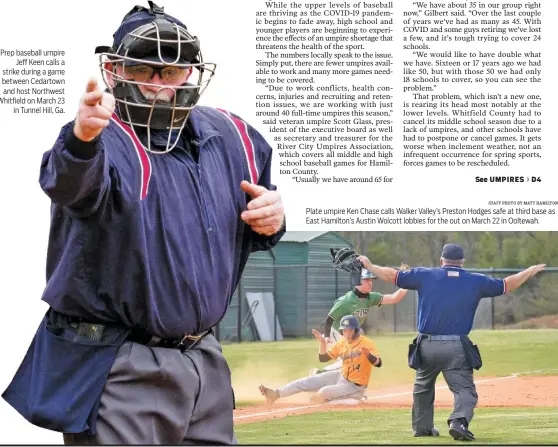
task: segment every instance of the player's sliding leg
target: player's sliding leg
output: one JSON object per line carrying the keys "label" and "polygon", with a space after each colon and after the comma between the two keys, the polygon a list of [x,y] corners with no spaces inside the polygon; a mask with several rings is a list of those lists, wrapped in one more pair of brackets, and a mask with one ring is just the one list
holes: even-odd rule
{"label": "player's sliding leg", "polygon": [[339,372],[335,371],[331,371],[325,373],[299,379],[289,383],[282,387],[277,389],[268,388],[263,385],[260,385],[259,389],[266,399],[268,403],[274,403],[277,399],[287,397],[301,392],[316,391],[326,386],[336,384],[340,376]]}
{"label": "player's sliding leg", "polygon": [[[362,399],[366,390],[366,386],[357,385],[340,376],[336,384],[323,387],[318,392],[312,399],[314,402],[319,403],[343,399],[354,399],[358,400]],[[325,373],[321,375],[327,374]]]}

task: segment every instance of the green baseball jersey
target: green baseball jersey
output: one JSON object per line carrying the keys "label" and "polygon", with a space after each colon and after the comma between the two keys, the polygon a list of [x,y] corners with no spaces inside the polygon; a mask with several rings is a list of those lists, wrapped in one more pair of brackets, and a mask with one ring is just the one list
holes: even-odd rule
{"label": "green baseball jersey", "polygon": [[381,306],[383,295],[372,291],[367,297],[359,298],[353,290],[351,290],[336,300],[332,308],[328,314],[335,320],[332,325],[334,329],[339,330],[339,325],[341,318],[347,315],[354,315],[358,320],[360,326],[364,323],[370,307],[375,306]]}

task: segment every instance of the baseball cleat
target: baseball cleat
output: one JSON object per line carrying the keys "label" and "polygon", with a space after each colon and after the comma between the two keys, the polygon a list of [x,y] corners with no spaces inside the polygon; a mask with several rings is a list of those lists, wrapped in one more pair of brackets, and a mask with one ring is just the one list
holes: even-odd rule
{"label": "baseball cleat", "polygon": [[454,440],[461,441],[474,441],[475,439],[474,434],[468,430],[468,428],[461,422],[456,420],[452,420],[449,429],[449,434],[452,436]]}
{"label": "baseball cleat", "polygon": [[267,403],[271,404],[275,402],[280,396],[278,391],[273,389],[268,388],[263,385],[259,385],[259,389],[261,393],[266,399]]}
{"label": "baseball cleat", "polygon": [[309,371],[308,377],[309,376],[313,376],[317,374],[318,372],[318,368],[311,368]]}
{"label": "baseball cleat", "polygon": [[439,431],[435,428],[431,428],[433,429],[422,431],[424,432],[416,432],[414,433],[414,437],[435,437],[439,436]]}

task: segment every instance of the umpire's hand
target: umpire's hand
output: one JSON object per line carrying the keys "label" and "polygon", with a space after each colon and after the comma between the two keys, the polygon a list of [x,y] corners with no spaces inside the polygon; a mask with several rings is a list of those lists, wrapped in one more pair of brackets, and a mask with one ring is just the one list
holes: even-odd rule
{"label": "umpire's hand", "polygon": [[284,210],[281,197],[278,191],[270,191],[264,187],[256,184],[252,184],[246,181],[242,181],[240,186],[242,190],[250,195],[253,199],[247,205],[247,210],[241,214],[241,219],[249,225],[257,233],[269,236],[278,232],[281,228],[283,224],[284,214]]}
{"label": "umpire's hand", "polygon": [[99,135],[104,128],[108,126],[111,117],[115,107],[115,100],[113,95],[99,89],[97,83],[96,79],[92,78],[87,82],[86,91],[81,98],[74,126],[74,133],[78,139],[87,142],[92,140]]}
{"label": "umpire's hand", "polygon": [[529,277],[531,277],[544,270],[545,270],[546,264],[537,264],[539,265],[535,265],[531,266],[527,269],[529,273]]}

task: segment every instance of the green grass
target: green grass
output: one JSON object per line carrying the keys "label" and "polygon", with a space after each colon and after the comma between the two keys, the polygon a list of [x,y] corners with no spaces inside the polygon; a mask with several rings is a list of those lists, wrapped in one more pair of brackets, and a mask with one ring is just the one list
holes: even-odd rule
{"label": "green grass", "polygon": [[[450,409],[436,409],[435,422],[441,433],[440,438],[414,438],[410,429],[410,408],[394,410],[356,409],[352,411],[333,411],[299,415],[253,423],[237,425],[235,429],[240,444],[452,444],[456,444],[447,432],[446,420]],[[248,399],[239,399],[237,407],[263,402],[256,389],[259,383],[277,386],[306,375],[309,368],[319,366],[317,359],[317,343],[313,338],[280,342],[229,344],[223,348],[230,365],[235,389],[238,383],[257,392]],[[516,373],[528,373],[532,375],[558,375],[558,330],[499,330],[495,331],[474,331],[470,336],[480,348],[484,364],[481,370],[475,372],[475,378],[506,376]],[[478,444],[558,444],[558,408],[477,408],[471,429],[475,433]],[[384,367],[373,371],[368,390],[377,390],[399,385],[412,385],[415,372],[408,367],[406,356],[408,345],[415,335],[409,333],[371,336],[380,351]],[[438,385],[443,385],[443,378],[439,377]]]}
{"label": "green grass", "polygon": [[[542,370],[531,375],[558,375],[558,330],[505,330],[486,331],[471,332],[471,339],[479,346],[483,360],[483,367],[475,373],[475,378],[501,376]],[[260,382],[273,386],[277,386],[307,375],[309,368],[321,366],[318,360],[318,343],[312,338],[279,342],[252,342],[224,345],[223,349],[232,371],[233,383],[251,383],[255,389]],[[414,371],[407,366],[407,348],[415,334],[399,333],[389,335],[371,336],[380,352],[383,364],[382,368],[373,370],[368,390],[384,389],[392,386],[413,383]],[[239,405],[249,403],[239,395]],[[440,377],[439,385],[444,380]]]}
{"label": "green grass", "polygon": [[[413,438],[410,423],[410,410],[357,410],[338,412],[325,412],[294,416],[257,423],[237,425],[235,431],[240,444],[345,444],[457,444],[448,434],[446,421],[450,410],[438,410],[435,415],[435,426],[440,429],[441,437]],[[471,428],[476,437],[476,444],[558,444],[558,409],[548,408],[511,409],[496,408],[498,409],[477,409]]]}

